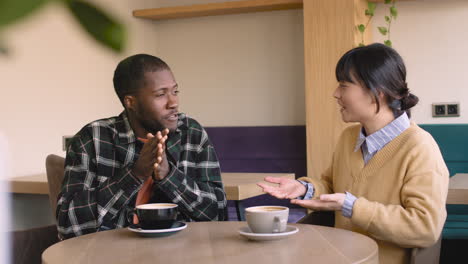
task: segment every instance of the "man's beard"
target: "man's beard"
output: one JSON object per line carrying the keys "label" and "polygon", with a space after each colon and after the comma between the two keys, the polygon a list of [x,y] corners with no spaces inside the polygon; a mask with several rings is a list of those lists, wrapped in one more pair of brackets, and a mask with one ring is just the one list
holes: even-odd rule
{"label": "man's beard", "polygon": [[159,131],[165,130],[164,129],[165,127],[155,120],[150,120],[140,119],[139,121],[144,129],[150,133],[151,133],[154,135]]}
{"label": "man's beard", "polygon": [[154,136],[158,131],[162,131],[165,128],[159,121],[146,118],[144,117],[146,117],[152,116],[143,109],[137,109],[139,110],[135,111],[135,116],[137,120],[140,124],[148,133],[152,133]]}

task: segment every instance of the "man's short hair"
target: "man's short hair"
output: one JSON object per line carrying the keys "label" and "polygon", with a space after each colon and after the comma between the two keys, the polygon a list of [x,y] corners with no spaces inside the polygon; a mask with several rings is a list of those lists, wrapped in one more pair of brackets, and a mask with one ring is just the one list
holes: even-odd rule
{"label": "man's short hair", "polygon": [[143,87],[144,83],[144,76],[146,72],[154,72],[164,70],[170,70],[169,66],[165,62],[159,58],[151,55],[145,54],[138,54],[129,57],[121,61],[117,66],[114,73],[113,82],[115,91],[121,102],[125,107],[123,100],[125,96],[133,94]]}

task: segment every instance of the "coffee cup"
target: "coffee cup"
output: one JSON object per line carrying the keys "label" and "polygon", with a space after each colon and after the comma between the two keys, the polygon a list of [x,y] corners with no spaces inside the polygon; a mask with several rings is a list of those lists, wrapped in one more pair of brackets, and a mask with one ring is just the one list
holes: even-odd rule
{"label": "coffee cup", "polygon": [[289,212],[289,208],[282,206],[256,206],[252,207],[245,208],[245,213],[247,222],[249,227],[253,233],[280,233],[286,230]]}
{"label": "coffee cup", "polygon": [[175,222],[177,218],[178,211],[177,209],[178,205],[171,203],[152,203],[150,204],[144,204],[136,206],[133,210],[133,214],[129,214],[129,222],[133,224],[133,215],[136,215],[138,219],[138,226],[144,229],[167,229],[171,227]]}

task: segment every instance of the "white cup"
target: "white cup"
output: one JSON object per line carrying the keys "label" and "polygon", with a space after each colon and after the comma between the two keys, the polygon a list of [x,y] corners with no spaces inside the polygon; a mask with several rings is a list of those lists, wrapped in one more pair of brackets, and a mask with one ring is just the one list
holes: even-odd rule
{"label": "white cup", "polygon": [[289,212],[289,207],[271,205],[273,206],[259,206],[249,207],[245,209],[246,219],[249,227],[253,233],[278,233],[283,232],[286,230]]}

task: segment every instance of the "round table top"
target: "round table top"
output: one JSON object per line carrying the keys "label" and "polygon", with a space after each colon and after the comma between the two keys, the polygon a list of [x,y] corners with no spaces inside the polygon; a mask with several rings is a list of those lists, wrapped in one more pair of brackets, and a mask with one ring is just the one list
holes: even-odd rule
{"label": "round table top", "polygon": [[368,263],[378,263],[378,246],[374,240],[361,234],[341,229],[313,225],[297,224],[290,224],[299,228],[299,232],[279,240],[267,241],[250,241],[240,235],[239,229],[246,226],[247,222],[190,222],[186,229],[167,237],[154,237],[150,238],[142,237],[126,228],[100,232],[86,235],[62,241],[48,248],[42,255],[42,261],[47,264],[58,263],[152,263],[162,263],[166,264],[175,263],[202,263],[206,264],[215,263],[253,263],[257,264],[268,263]]}

